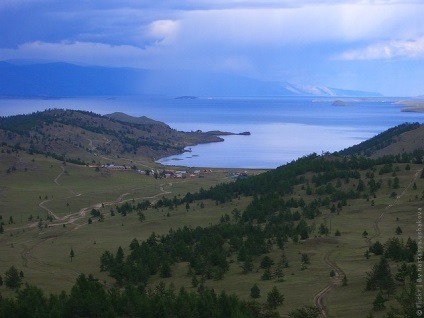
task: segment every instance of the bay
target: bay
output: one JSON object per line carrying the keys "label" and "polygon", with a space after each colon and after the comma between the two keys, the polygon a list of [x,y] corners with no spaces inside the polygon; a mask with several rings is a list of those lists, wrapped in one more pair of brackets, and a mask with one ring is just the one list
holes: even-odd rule
{"label": "bay", "polygon": [[174,97],[158,96],[100,97],[92,97],[49,99],[0,99],[0,115],[5,116],[39,111],[50,108],[76,109],[90,111],[104,115],[119,111],[134,116],[146,116],[166,123],[177,130],[190,131],[200,130],[204,131],[215,130],[228,131],[237,133],[247,131],[251,132],[251,136],[224,136],[224,142],[198,145],[185,149],[189,151],[179,155],[158,159],[160,163],[168,165],[178,165],[198,167],[253,168],[274,168],[313,152],[319,153],[337,151],[361,142],[391,127],[406,122],[423,122],[424,114],[401,112],[399,106],[393,103],[400,98],[349,99],[347,106],[333,106],[334,98],[288,97],[254,97],[174,99]]}

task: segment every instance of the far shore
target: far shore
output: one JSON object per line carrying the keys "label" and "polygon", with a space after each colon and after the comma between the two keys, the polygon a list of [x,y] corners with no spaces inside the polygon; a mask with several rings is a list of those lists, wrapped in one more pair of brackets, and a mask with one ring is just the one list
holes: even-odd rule
{"label": "far shore", "polygon": [[423,113],[424,111],[424,100],[422,99],[414,99],[412,100],[400,100],[393,104],[397,105],[402,106],[401,112],[410,112]]}

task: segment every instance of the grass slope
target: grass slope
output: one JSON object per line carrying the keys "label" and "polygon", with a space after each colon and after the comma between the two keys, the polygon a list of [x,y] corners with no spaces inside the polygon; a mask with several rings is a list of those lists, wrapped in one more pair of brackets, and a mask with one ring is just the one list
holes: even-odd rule
{"label": "grass slope", "polygon": [[[171,198],[229,181],[226,171],[217,171],[202,178],[174,180],[157,179],[137,174],[133,171],[97,171],[93,168],[63,163],[48,157],[17,152],[7,153],[9,147],[3,146],[0,163],[0,210],[5,232],[0,235],[0,273],[4,273],[12,264],[25,273],[24,281],[39,286],[47,292],[57,292],[70,289],[79,273],[92,273],[107,286],[112,286],[113,281],[106,273],[99,270],[99,257],[106,250],[115,251],[121,245],[127,253],[129,244],[134,237],[141,241],[148,238],[152,232],[164,235],[171,228],[205,226],[218,223],[220,217],[236,208],[243,211],[251,199],[245,197],[218,205],[213,201],[207,200],[193,203],[188,212],[182,205],[176,210],[161,209],[157,210],[151,209],[145,212],[146,220],[140,223],[136,214],[111,216],[110,209],[126,201],[157,200],[163,196]],[[363,256],[372,241],[384,242],[395,235],[396,226],[400,226],[404,233],[398,236],[405,241],[409,237],[416,239],[417,209],[422,207],[424,195],[424,179],[420,178],[422,164],[394,164],[394,171],[399,180],[399,188],[394,190],[390,183],[394,177],[393,173],[376,174],[382,166],[375,166],[376,179],[380,179],[382,185],[374,198],[363,197],[350,201],[339,213],[332,213],[328,207],[321,208],[322,214],[307,223],[314,229],[308,240],[298,242],[288,241],[283,252],[275,244],[268,255],[277,263],[284,254],[290,266],[284,269],[284,280],[280,282],[274,279],[267,281],[261,280],[260,256],[253,259],[254,271],[244,275],[235,256],[230,261],[230,269],[223,280],[207,280],[206,286],[235,293],[242,298],[249,299],[250,288],[257,283],[261,291],[261,302],[265,301],[267,292],[275,285],[285,296],[284,304],[278,307],[279,314],[286,315],[292,310],[304,305],[313,305],[315,296],[330,283],[337,285],[323,298],[323,304],[329,317],[364,317],[371,311],[376,292],[365,290],[366,274],[379,259],[373,255],[368,259]],[[151,285],[162,281],[191,289],[191,276],[187,275],[187,263],[177,263],[173,268],[173,277],[164,279],[154,275]],[[330,262],[337,265],[348,278],[348,286],[339,286],[335,278],[330,278]],[[305,183],[296,185],[289,197],[302,198],[307,202],[316,198],[315,194],[306,194]],[[94,220],[92,224],[88,224],[91,208],[99,209],[105,216],[104,223]],[[354,178],[340,185],[344,190],[355,189],[358,184]],[[302,270],[300,255],[304,253],[308,254],[312,263]],[[320,224],[326,224],[332,231],[327,235],[319,235],[318,230]],[[2,286],[0,291],[3,296],[13,296],[14,292]],[[47,222],[48,210],[55,215],[55,220]],[[369,234],[368,240],[361,235],[365,229]],[[396,272],[397,264],[391,262],[392,272]],[[374,317],[382,317],[385,312],[376,312]],[[70,249],[75,251],[75,257],[71,260]],[[341,231],[341,236],[333,236],[336,230]],[[304,179],[311,179],[314,173],[309,173]],[[365,171],[361,171],[361,177],[365,179]]]}

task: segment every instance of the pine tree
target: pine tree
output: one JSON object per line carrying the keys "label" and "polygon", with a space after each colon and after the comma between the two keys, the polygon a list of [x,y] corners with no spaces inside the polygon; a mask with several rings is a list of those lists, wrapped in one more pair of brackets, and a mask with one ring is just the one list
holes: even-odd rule
{"label": "pine tree", "polygon": [[108,251],[106,251],[101,255],[100,260],[100,269],[101,271],[105,271],[110,270],[114,262],[114,258],[113,254]]}
{"label": "pine tree", "polygon": [[318,231],[320,235],[327,235],[329,232],[329,230],[327,226],[322,223],[321,223]]}
{"label": "pine tree", "polygon": [[274,309],[278,306],[282,304],[283,304],[284,299],[284,295],[280,293],[278,289],[274,286],[272,290],[267,294],[267,303],[270,309]]}
{"label": "pine tree", "polygon": [[399,268],[398,266],[398,271],[395,275],[395,280],[400,282],[404,284],[405,280],[405,278],[408,276],[409,270],[407,265],[404,261]]}
{"label": "pine tree", "polygon": [[296,309],[290,312],[289,315],[292,318],[319,318],[320,316],[320,312],[318,308],[310,306],[304,306],[304,307]]}
{"label": "pine tree", "polygon": [[262,280],[268,280],[272,279],[272,275],[270,269],[268,268],[266,269],[265,270],[262,276],[261,277]]}
{"label": "pine tree", "polygon": [[22,283],[22,279],[19,275],[19,273],[17,269],[13,266],[11,266],[5,273],[5,285],[9,288],[18,288],[20,287]]}
{"label": "pine tree", "polygon": [[411,281],[408,280],[399,296],[395,297],[397,301],[400,305],[401,306],[400,311],[402,317],[416,317],[416,298],[418,294],[417,287],[417,285]]}
{"label": "pine tree", "polygon": [[274,263],[274,262],[269,256],[265,256],[261,261],[260,267],[264,269],[270,268]]}
{"label": "pine tree", "polygon": [[251,256],[247,256],[246,260],[244,262],[241,266],[243,270],[243,274],[247,274],[247,273],[252,271],[253,269],[253,265],[252,258]]}
{"label": "pine tree", "polygon": [[71,247],[70,253],[70,257],[72,263],[72,260],[75,255],[75,254],[72,248]]}
{"label": "pine tree", "polygon": [[255,299],[260,298],[260,290],[256,283],[255,283],[251,289],[250,292],[250,297]]}
{"label": "pine tree", "polygon": [[284,276],[283,267],[283,263],[281,262],[279,262],[274,270],[274,276],[277,281],[283,281]]}
{"label": "pine tree", "polygon": [[161,267],[160,270],[160,277],[165,278],[172,277],[172,271],[170,265],[169,266],[168,262],[164,262]]}
{"label": "pine tree", "polygon": [[381,292],[381,290],[377,295],[374,301],[373,302],[373,310],[375,311],[379,311],[385,309],[385,304],[384,304],[386,300],[384,298]]}
{"label": "pine tree", "polygon": [[369,248],[370,252],[374,253],[376,255],[382,255],[384,251],[384,246],[378,241],[377,241]]}
{"label": "pine tree", "polygon": [[383,256],[380,260],[379,264],[374,265],[373,270],[369,273],[367,273],[367,277],[366,290],[374,290],[378,289],[386,291],[388,295],[393,294],[395,287],[395,285],[387,259]]}

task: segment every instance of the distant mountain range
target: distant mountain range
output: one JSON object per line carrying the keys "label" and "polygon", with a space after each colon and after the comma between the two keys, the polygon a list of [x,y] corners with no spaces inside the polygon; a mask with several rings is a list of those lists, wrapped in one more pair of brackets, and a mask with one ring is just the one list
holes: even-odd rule
{"label": "distant mountain range", "polygon": [[307,86],[288,83],[268,82],[235,75],[195,72],[175,71],[154,71],[131,68],[115,68],[88,66],[82,66],[65,63],[34,63],[28,62],[22,63],[12,62],[0,62],[0,96],[53,97],[78,96],[125,95],[155,94],[175,96],[187,95],[194,96],[330,96],[353,97],[373,97],[382,96],[379,93],[338,89],[321,86]]}

